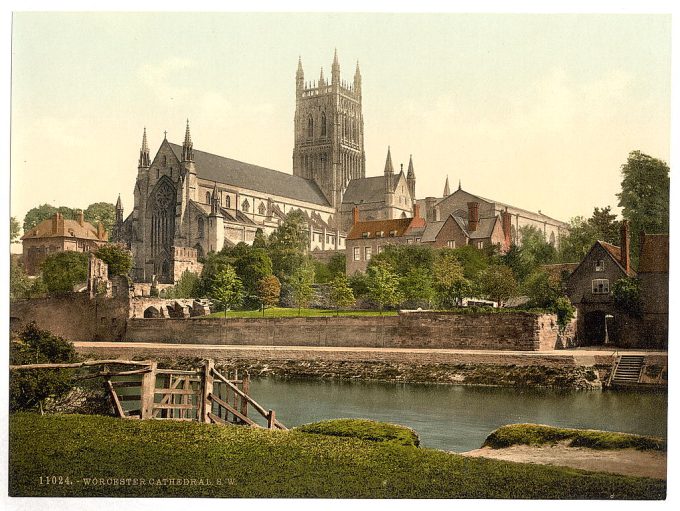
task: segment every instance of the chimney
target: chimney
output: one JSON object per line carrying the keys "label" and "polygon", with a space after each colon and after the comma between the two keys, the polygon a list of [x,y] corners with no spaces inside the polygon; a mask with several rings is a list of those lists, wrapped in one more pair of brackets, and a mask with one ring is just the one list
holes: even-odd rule
{"label": "chimney", "polygon": [[479,219],[479,202],[468,202],[468,231],[472,232],[476,231],[478,225]]}
{"label": "chimney", "polygon": [[54,234],[58,232],[59,217],[60,215],[57,211],[52,218],[52,233]]}
{"label": "chimney", "polygon": [[353,209],[353,225],[356,225],[359,221],[359,210],[357,206],[354,206]]}
{"label": "chimney", "polygon": [[621,265],[622,265],[627,275],[630,273],[630,225],[628,220],[624,220],[621,222],[620,235]]}
{"label": "chimney", "polygon": [[420,207],[418,203],[415,203],[414,206],[414,218],[420,218]]}
{"label": "chimney", "polygon": [[506,210],[502,212],[502,228],[504,235],[504,242],[507,250],[510,248],[511,242],[511,214]]}
{"label": "chimney", "polygon": [[80,226],[83,226],[84,224],[84,212],[81,210],[79,210],[78,213],[78,222]]}

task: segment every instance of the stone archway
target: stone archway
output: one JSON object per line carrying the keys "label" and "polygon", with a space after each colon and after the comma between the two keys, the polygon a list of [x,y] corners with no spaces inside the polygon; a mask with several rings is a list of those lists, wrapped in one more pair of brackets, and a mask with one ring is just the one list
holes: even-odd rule
{"label": "stone archway", "polygon": [[154,306],[151,306],[144,310],[143,317],[146,318],[160,318],[161,316],[159,309]]}

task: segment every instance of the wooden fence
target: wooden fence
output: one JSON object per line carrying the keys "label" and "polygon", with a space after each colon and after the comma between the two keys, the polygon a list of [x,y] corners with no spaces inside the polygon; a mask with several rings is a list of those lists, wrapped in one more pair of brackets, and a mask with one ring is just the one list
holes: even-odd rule
{"label": "wooden fence", "polygon": [[[10,370],[75,368],[93,366],[103,366],[103,370],[89,377],[103,377],[117,416],[128,419],[180,420],[222,424],[236,424],[273,429],[287,429],[276,417],[275,411],[265,409],[249,395],[249,378],[246,373],[239,379],[236,372],[231,380],[215,370],[213,360],[207,359],[201,369],[193,370],[159,369],[155,361],[129,361],[113,360],[93,361],[71,364],[38,364],[10,367]],[[135,366],[139,369],[116,371],[108,369],[113,365]],[[263,426],[255,422],[259,415]]]}

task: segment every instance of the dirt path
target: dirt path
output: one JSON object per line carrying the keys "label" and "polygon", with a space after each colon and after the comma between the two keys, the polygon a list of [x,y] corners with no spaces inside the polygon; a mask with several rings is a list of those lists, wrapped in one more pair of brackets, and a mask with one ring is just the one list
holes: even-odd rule
{"label": "dirt path", "polygon": [[591,471],[613,473],[634,476],[666,479],[666,453],[657,451],[641,451],[634,449],[608,450],[599,450],[575,447],[569,447],[563,443],[549,446],[536,446],[518,445],[501,449],[483,448],[460,454],[465,456],[490,458],[507,461],[564,466]]}

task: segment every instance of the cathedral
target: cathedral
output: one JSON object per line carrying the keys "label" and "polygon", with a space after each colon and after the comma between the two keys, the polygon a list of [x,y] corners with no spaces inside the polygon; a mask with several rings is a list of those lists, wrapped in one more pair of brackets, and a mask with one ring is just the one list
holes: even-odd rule
{"label": "cathedral", "polygon": [[127,244],[133,255],[132,278],[139,282],[175,283],[185,270],[199,272],[201,267],[199,260],[207,253],[243,242],[251,244],[258,229],[268,235],[293,211],[301,211],[307,221],[311,251],[345,250],[347,231],[351,225],[353,210],[358,209],[364,219],[387,219],[411,217],[415,201],[415,175],[412,158],[406,175],[402,166],[399,173],[395,173],[389,148],[383,174],[366,178],[362,105],[361,73],[357,64],[352,82],[342,81],[337,51],[332,62],[330,82],[325,79],[322,68],[318,81],[306,82],[300,58],[296,74],[296,103],[294,126],[293,174],[283,172],[194,149],[188,120],[183,143],[179,145],[164,138],[152,160],[145,129],[143,134],[134,189],[134,208],[125,219],[120,198],[116,205],[116,222],[112,239]]}

